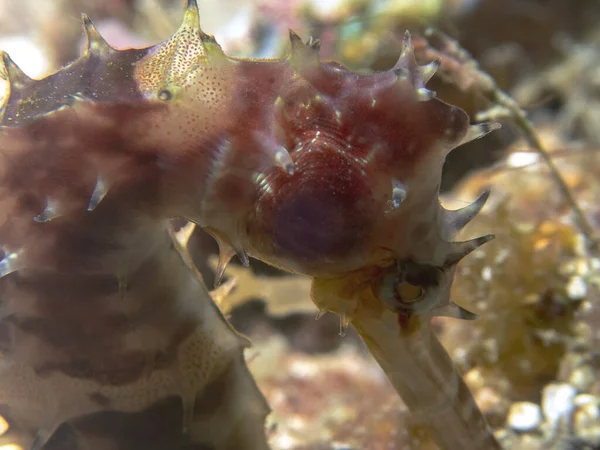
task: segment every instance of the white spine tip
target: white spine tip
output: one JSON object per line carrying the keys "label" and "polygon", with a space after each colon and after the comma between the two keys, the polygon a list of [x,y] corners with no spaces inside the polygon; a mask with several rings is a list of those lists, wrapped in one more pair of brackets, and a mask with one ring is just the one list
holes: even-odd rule
{"label": "white spine tip", "polygon": [[339,336],[344,337],[346,336],[347,332],[349,326],[351,321],[351,317],[343,311],[340,315],[340,325]]}
{"label": "white spine tip", "polygon": [[436,97],[436,92],[432,90],[429,90],[425,88],[418,88],[417,91],[417,96],[419,101],[427,101],[432,99]]}
{"label": "white spine tip", "polygon": [[493,131],[497,130],[501,128],[501,124],[494,122],[484,122],[479,124],[471,125],[469,128],[464,138],[459,145],[462,145],[477,139],[481,138],[486,135]]}
{"label": "white spine tip", "polygon": [[106,195],[108,191],[108,184],[104,178],[98,176],[95,187],[90,199],[87,209],[87,211],[93,211],[103,199]]}
{"label": "white spine tip", "polygon": [[295,171],[294,163],[288,151],[282,146],[275,152],[275,159],[277,166],[283,170],[290,175],[293,175]]}
{"label": "white spine tip", "polygon": [[20,252],[10,252],[4,249],[4,258],[0,262],[0,278],[4,277],[20,269],[19,264],[19,260]]}
{"label": "white spine tip", "polygon": [[250,263],[249,258],[247,254],[244,250],[239,250],[237,253],[238,257],[243,265],[245,267],[249,267]]}
{"label": "white spine tip", "polygon": [[218,288],[221,284],[223,280],[225,272],[229,263],[231,259],[231,255],[224,255],[223,252],[220,252],[219,259],[215,275],[214,288]]}
{"label": "white spine tip", "polygon": [[315,320],[319,320],[328,313],[328,310],[322,309],[320,309],[317,313],[315,317]]}
{"label": "white spine tip", "polygon": [[236,253],[231,245],[225,241],[219,238],[215,237],[219,246],[219,258],[215,275],[214,288],[218,288],[222,281],[224,277],[225,272],[231,260]]}
{"label": "white spine tip", "polygon": [[438,70],[441,65],[442,60],[439,58],[426,65],[420,67],[421,74],[423,83],[427,83],[434,75]]}
{"label": "white spine tip", "polygon": [[[275,165],[290,175],[293,175],[295,171],[293,159],[287,149],[283,146],[274,141],[271,137],[269,137],[262,133],[257,132],[255,135],[259,145],[266,150],[273,159]],[[259,174],[257,178],[262,178]]]}
{"label": "white spine tip", "polygon": [[402,45],[401,58],[405,58],[413,55],[414,49],[412,42],[411,35],[409,31],[407,29],[404,36]]}
{"label": "white spine tip", "polygon": [[405,200],[408,194],[408,189],[406,185],[400,182],[394,180],[392,183],[392,199],[388,203],[389,208],[388,212],[394,211],[398,209],[402,204]]}
{"label": "white spine tip", "polygon": [[47,205],[43,211],[38,215],[33,218],[34,221],[40,223],[45,223],[50,221],[60,216],[59,208],[57,201],[48,197],[47,200]]}

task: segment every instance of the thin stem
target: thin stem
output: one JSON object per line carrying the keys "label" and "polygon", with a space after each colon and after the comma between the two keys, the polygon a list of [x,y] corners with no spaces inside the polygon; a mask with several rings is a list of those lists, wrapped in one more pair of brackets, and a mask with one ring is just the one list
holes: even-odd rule
{"label": "thin stem", "polygon": [[492,100],[496,103],[501,105],[507,109],[515,123],[521,130],[528,144],[539,154],[546,165],[559,190],[570,207],[574,215],[575,224],[586,240],[590,250],[596,250],[598,243],[597,234],[593,226],[580,207],[549,153],[544,147],[539,138],[532,124],[527,118],[524,110],[519,106],[515,100],[496,86],[492,92],[493,96]]}
{"label": "thin stem", "polygon": [[501,450],[500,446],[463,379],[456,369],[448,353],[431,330],[430,318],[412,317],[411,331],[401,329],[398,325],[397,315],[386,311],[381,317],[371,316],[366,313],[356,314],[352,321],[359,334],[418,423],[428,431],[441,450],[465,449],[478,450]]}

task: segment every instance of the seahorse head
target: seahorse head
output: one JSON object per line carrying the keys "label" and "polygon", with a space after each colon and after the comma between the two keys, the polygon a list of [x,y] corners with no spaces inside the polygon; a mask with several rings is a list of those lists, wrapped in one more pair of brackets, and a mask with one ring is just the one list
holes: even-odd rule
{"label": "seahorse head", "polygon": [[[455,262],[473,246],[451,242],[457,232],[483,206],[486,196],[459,212],[448,212],[439,205],[438,196],[443,161],[451,149],[494,128],[485,124],[470,127],[467,115],[460,108],[443,103],[425,85],[439,66],[438,60],[422,67],[416,63],[410,37],[407,32],[397,63],[387,71],[367,74],[353,72],[339,64],[319,60],[319,41],[304,42],[295,34],[290,32],[291,52],[281,60],[246,60],[227,57],[213,38],[200,29],[197,2],[190,0],[181,27],[169,40],[148,48],[118,51],[108,45],[85,16],[86,50],[77,61],[43,80],[30,80],[4,55],[4,73],[10,81],[10,92],[0,111],[3,126],[27,126],[24,134],[40,133],[40,126],[52,143],[67,133],[73,142],[62,142],[63,153],[53,153],[56,167],[68,168],[59,177],[46,161],[40,161],[36,207],[50,199],[44,219],[50,220],[60,210],[94,209],[98,203],[122,194],[152,218],[186,217],[202,226],[218,239],[223,257],[220,272],[235,252],[246,262],[248,254],[280,267],[317,278],[342,278],[357,271],[378,272],[382,281],[390,270],[397,279],[421,279],[430,266],[441,274],[427,278],[428,289],[448,291]],[[18,149],[22,139],[21,131],[6,131],[6,142]],[[75,179],[83,186],[75,195],[70,187]],[[87,188],[91,199],[80,198]]]}
{"label": "seahorse head", "polygon": [[418,258],[430,251],[438,232],[439,206],[437,198],[442,165],[447,153],[465,138],[469,124],[467,115],[460,109],[438,100],[424,85],[436,66],[419,67],[415,62],[408,35],[399,60],[391,70],[375,74],[357,74],[336,63],[321,63],[318,58],[318,46],[311,42],[305,46],[295,34],[291,34],[292,50],[288,59],[294,74],[278,93],[272,113],[276,141],[290,153],[294,172],[270,171],[261,178],[259,196],[248,229],[253,248],[269,256],[284,266],[292,266],[299,271],[340,273],[376,263],[381,259]]}
{"label": "seahorse head", "polygon": [[445,211],[439,204],[438,194],[444,160],[451,150],[496,128],[491,124],[470,125],[467,113],[440,100],[425,85],[440,66],[439,60],[420,67],[416,62],[410,34],[406,33],[397,63],[387,71],[376,73],[356,73],[337,63],[319,60],[319,41],[303,42],[297,34],[290,32],[291,49],[286,59],[276,60],[244,60],[227,57],[212,37],[200,30],[195,2],[190,2],[183,24],[171,39],[151,49],[136,65],[135,76],[140,91],[149,101],[162,102],[166,109],[157,115],[145,138],[155,145],[159,141],[177,162],[171,172],[174,197],[188,199],[180,213],[203,226],[218,239],[223,255],[221,269],[233,254],[238,253],[244,262],[248,254],[280,267],[319,278],[344,278],[349,274],[378,272],[376,294],[390,305],[403,301],[392,287],[419,282],[425,301],[419,303],[421,310],[449,304],[449,292],[456,262],[483,241],[454,244],[453,237],[483,207],[487,194],[460,212]]}

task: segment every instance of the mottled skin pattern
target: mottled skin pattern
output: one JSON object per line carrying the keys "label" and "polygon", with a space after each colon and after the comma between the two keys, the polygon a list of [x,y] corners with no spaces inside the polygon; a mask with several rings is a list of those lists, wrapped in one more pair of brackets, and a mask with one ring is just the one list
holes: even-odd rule
{"label": "mottled skin pattern", "polygon": [[235,253],[245,262],[249,255],[287,270],[314,277],[313,298],[318,307],[341,313],[343,324],[353,322],[409,407],[444,449],[488,449],[499,448],[465,385],[428,325],[433,315],[473,318],[448,298],[456,263],[490,237],[454,244],[452,237],[483,207],[486,195],[457,213],[441,209],[437,196],[444,157],[451,149],[492,129],[488,125],[469,127],[465,113],[436,99],[424,86],[437,66],[417,67],[408,35],[398,62],[390,71],[370,75],[354,73],[335,63],[319,62],[317,41],[305,44],[291,32],[291,55],[285,60],[242,60],[226,57],[212,37],[199,30],[197,4],[190,0],[182,26],[170,40],[147,49],[117,51],[108,46],[85,16],[83,22],[89,46],[80,59],[44,80],[30,80],[4,55],[4,75],[10,89],[0,113],[0,299],[0,345],[4,356],[0,370],[0,411],[12,424],[8,437],[29,449],[267,449],[263,425],[268,409],[246,368],[241,351],[248,344],[223,318],[171,233],[170,219],[183,217],[199,224],[220,242],[221,270]]}

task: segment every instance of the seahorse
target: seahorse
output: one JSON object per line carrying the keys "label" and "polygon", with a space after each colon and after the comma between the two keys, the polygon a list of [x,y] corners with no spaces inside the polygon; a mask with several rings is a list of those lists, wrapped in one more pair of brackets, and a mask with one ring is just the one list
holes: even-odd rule
{"label": "seahorse", "polygon": [[219,278],[234,254],[247,264],[250,257],[314,278],[312,297],[319,309],[339,312],[343,329],[352,322],[406,403],[443,449],[493,449],[499,446],[452,362],[430,329],[431,316],[444,315],[469,319],[474,317],[448,297],[457,261],[490,239],[489,235],[466,242],[453,242],[454,236],[484,206],[487,192],[465,209],[449,212],[440,206],[438,195],[443,160],[451,149],[497,128],[494,124],[472,125],[463,110],[440,101],[425,85],[440,63],[417,66],[408,33],[398,62],[387,72],[356,74],[338,63],[319,60],[319,42],[290,33],[291,50],[285,59],[257,60],[227,57],[215,39],[200,28],[197,1],[188,0],[181,26],[169,40],[148,48],[117,50],[107,44],[86,15],[82,16],[87,45],[79,59],[40,81],[27,77],[4,52],[2,77],[8,81],[8,91],[0,112],[0,270],[1,328],[0,411],[11,424],[6,438],[30,449],[268,449],[263,423],[269,409],[248,372],[242,355],[249,342],[228,324],[172,233],[171,219],[181,217],[202,227],[218,241],[220,250]]}

